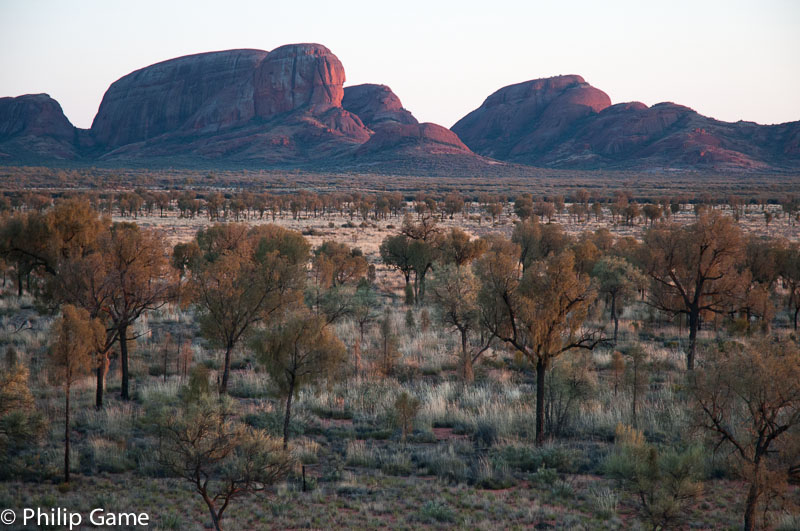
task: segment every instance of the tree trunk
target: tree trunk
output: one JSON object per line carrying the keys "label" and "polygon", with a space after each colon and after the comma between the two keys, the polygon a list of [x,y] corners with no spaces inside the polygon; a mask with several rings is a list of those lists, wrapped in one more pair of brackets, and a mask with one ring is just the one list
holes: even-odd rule
{"label": "tree trunk", "polygon": [[474,373],[473,369],[472,358],[468,350],[468,346],[467,329],[461,330],[462,358],[462,375],[465,382],[474,382]]}
{"label": "tree trunk", "polygon": [[97,380],[96,389],[96,409],[102,409],[103,405],[104,382],[105,372],[105,360],[101,358],[98,364],[96,371]]}
{"label": "tree trunk", "polygon": [[618,328],[619,322],[618,317],[616,311],[616,295],[612,293],[611,298],[611,313],[614,323],[614,333],[613,340],[615,345],[617,344]]}
{"label": "tree trunk", "polygon": [[294,376],[292,376],[290,380],[289,391],[287,399],[286,408],[283,431],[283,449],[286,450],[288,449],[289,428],[291,415],[291,408],[294,389]]}
{"label": "tree trunk", "polygon": [[760,490],[760,465],[757,461],[754,465],[754,470],[755,476],[751,483],[745,504],[744,527],[744,531],[752,531],[755,529],[756,511],[759,498],[761,493]]}
{"label": "tree trunk", "polygon": [[696,345],[697,334],[699,327],[699,310],[695,309],[691,309],[689,313],[689,349],[687,353],[687,369],[690,371],[694,370],[695,361]]}
{"label": "tree trunk", "polygon": [[639,379],[639,373],[638,375],[640,361],[636,356],[633,361],[633,381],[631,410],[632,416],[632,426],[638,429],[637,409],[638,401]]}
{"label": "tree trunk", "polygon": [[361,344],[362,339],[358,339],[355,344],[353,349],[354,353],[355,376],[357,380],[360,379],[361,369]]}
{"label": "tree trunk", "polygon": [[800,305],[798,305],[795,309],[793,317],[793,327],[796,332],[798,329],[798,314],[800,314]]}
{"label": "tree trunk", "polygon": [[67,380],[65,398],[65,445],[64,468],[64,478],[65,483],[69,483],[70,479],[70,387],[69,380]]}
{"label": "tree trunk", "polygon": [[226,394],[228,385],[230,369],[230,363],[233,344],[229,342],[226,348],[224,360],[223,375],[221,384],[219,390],[220,395]]}
{"label": "tree trunk", "polygon": [[536,422],[535,439],[537,446],[541,446],[544,441],[544,412],[545,390],[545,383],[546,365],[541,358],[537,360],[536,369],[536,376],[537,380],[536,391]]}
{"label": "tree trunk", "polygon": [[221,524],[221,520],[220,516],[216,513],[214,503],[209,497],[206,492],[201,492],[202,495],[206,503],[210,513],[214,527],[215,531],[223,531]]}
{"label": "tree trunk", "polygon": [[124,400],[130,400],[129,389],[129,373],[128,360],[127,337],[127,324],[119,328],[120,355],[121,369],[121,398]]}

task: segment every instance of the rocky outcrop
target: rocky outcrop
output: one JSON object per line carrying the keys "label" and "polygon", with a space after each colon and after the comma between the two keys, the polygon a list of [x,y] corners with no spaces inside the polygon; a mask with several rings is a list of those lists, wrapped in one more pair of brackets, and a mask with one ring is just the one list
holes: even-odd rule
{"label": "rocky outcrop", "polygon": [[91,131],[98,144],[107,147],[102,159],[148,158],[183,155],[226,160],[271,163],[296,163],[345,152],[369,139],[371,132],[359,118],[341,107],[345,74],[340,61],[326,47],[316,44],[294,44],[280,47],[271,52],[256,50],[233,50],[188,56],[159,63],[127,75],[113,84],[104,97]]}
{"label": "rocky outcrop", "polygon": [[255,116],[253,76],[256,68],[268,54],[264,50],[232,50],[192,55],[161,62],[133,72],[114,82],[105,93],[91,128],[92,134],[99,143],[110,148],[147,140],[166,133],[181,131],[203,134],[216,132],[246,122]]}
{"label": "rocky outcrop", "polygon": [[359,116],[368,127],[374,131],[373,136],[356,151],[356,156],[360,158],[391,154],[395,156],[418,156],[425,153],[441,155],[448,154],[471,155],[470,151],[454,132],[436,124],[428,123],[420,124],[409,111],[403,108],[401,101],[388,86],[375,84],[363,84],[345,88],[343,106],[347,110]]}
{"label": "rocky outcrop", "polygon": [[690,108],[672,103],[662,103],[649,107],[639,102],[611,105],[607,95],[589,85],[579,76],[560,76],[553,78],[534,80],[503,88],[491,95],[482,105],[455,124],[452,129],[474,152],[502,160],[538,166],[589,168],[689,168],[746,169],[797,168],[799,160],[800,121],[771,127],[746,122],[728,123],[702,116]]}
{"label": "rocky outcrop", "polygon": [[344,88],[342,106],[348,111],[359,116],[366,126],[374,130],[387,123],[410,124],[417,124],[418,122],[410,112],[403,107],[401,101],[388,86],[375,84],[363,84]]}
{"label": "rocky outcrop", "polygon": [[610,98],[603,92],[591,86],[580,76],[570,75],[529,81],[505,87],[490,95],[482,105],[455,124],[452,129],[473,151],[502,160],[515,158],[521,153],[526,153],[532,148],[544,150],[557,141],[576,121],[598,112],[611,105]]}
{"label": "rocky outcrop", "polygon": [[13,98],[8,97],[0,98],[0,140],[24,136],[43,136],[61,140],[72,141],[75,135],[75,129],[66,117],[59,103],[46,94],[35,94],[33,95],[25,95]]}
{"label": "rocky outcrop", "polygon": [[[325,47],[318,44],[295,44],[280,47],[270,52],[255,50],[235,50],[183,57],[154,65],[128,75],[114,83],[106,94],[92,128],[93,137],[107,150],[100,157],[105,160],[197,156],[206,159],[272,164],[300,164],[359,153],[375,154],[378,149],[397,154],[413,145],[415,153],[453,151],[472,154],[450,130],[431,124],[419,125],[389,88],[381,85],[361,85],[344,90],[345,72],[338,58]],[[397,130],[396,125],[409,126]]]}
{"label": "rocky outcrop", "polygon": [[77,132],[64,114],[58,102],[46,94],[34,94],[12,98],[8,97],[0,98],[0,160],[14,155],[22,159],[39,156],[58,159],[73,159],[76,155]]}
{"label": "rocky outcrop", "polygon": [[359,148],[356,154],[360,156],[388,151],[424,151],[439,154],[450,153],[471,154],[470,150],[458,137],[455,133],[439,125],[430,123],[416,124],[404,124],[396,123],[384,123],[369,140]]}
{"label": "rocky outcrop", "polygon": [[280,47],[269,53],[256,69],[254,79],[254,100],[256,117],[264,118],[306,107],[316,111],[325,111],[332,107],[341,107],[345,77],[344,69],[339,59],[325,47],[317,44],[294,44]]}
{"label": "rocky outcrop", "polygon": [[272,50],[233,50],[205,53],[169,60],[132,72],[110,85],[90,130],[74,129],[56,101],[44,94],[0,99],[0,162],[33,164],[61,159],[93,164],[99,162],[172,165],[281,166],[324,168],[387,168],[408,173],[431,170],[440,173],[456,167],[467,173],[505,162],[564,168],[687,168],[780,170],[800,168],[800,121],[768,127],[748,122],[726,123],[703,116],[689,108],[669,102],[650,107],[638,102],[613,105],[607,95],[574,75],[528,81],[500,89],[450,130],[431,123],[419,123],[387,85],[370,84],[344,88],[344,67],[332,52],[319,44],[293,44]]}

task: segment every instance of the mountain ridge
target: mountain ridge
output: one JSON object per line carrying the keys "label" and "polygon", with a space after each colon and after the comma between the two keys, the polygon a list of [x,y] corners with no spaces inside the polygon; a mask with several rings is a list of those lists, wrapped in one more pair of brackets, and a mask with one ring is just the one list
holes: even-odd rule
{"label": "mountain ridge", "polygon": [[372,163],[446,166],[447,161],[459,161],[453,168],[510,164],[569,169],[703,169],[749,171],[780,171],[800,169],[800,122],[771,125],[713,120],[679,104],[664,102],[649,107],[640,102],[613,103],[607,94],[576,74],[522,81],[499,89],[449,129],[433,123],[420,123],[386,84],[345,85],[345,67],[329,49],[317,43],[283,45],[273,50],[237,49],[200,53],[169,59],[135,70],[109,85],[89,130],[72,126],[57,101],[44,94],[0,98],[0,164],[55,162],[134,164],[172,158],[214,164],[273,167],[367,167]]}

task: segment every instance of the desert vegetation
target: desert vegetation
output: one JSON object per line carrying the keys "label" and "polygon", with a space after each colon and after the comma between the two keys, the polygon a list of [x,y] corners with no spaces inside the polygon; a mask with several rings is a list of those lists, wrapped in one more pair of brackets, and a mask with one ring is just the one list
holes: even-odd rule
{"label": "desert vegetation", "polygon": [[0,506],[51,506],[146,511],[159,529],[333,527],[564,527],[582,529],[764,528],[794,529],[800,526],[800,353],[797,331],[800,308],[800,200],[787,193],[770,196],[768,186],[752,195],[668,190],[642,198],[618,189],[569,188],[463,191],[448,188],[349,192],[242,188],[123,188],[111,193],[82,188],[5,192],[0,203],[0,255],[3,277],[0,304]]}

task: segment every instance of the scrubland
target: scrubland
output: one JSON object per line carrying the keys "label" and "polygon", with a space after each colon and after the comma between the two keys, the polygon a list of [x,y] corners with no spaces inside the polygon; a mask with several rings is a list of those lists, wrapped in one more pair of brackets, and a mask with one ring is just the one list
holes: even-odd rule
{"label": "scrubland", "polygon": [[[156,529],[383,528],[736,529],[744,525],[783,530],[800,528],[798,477],[800,466],[800,389],[780,376],[799,373],[798,342],[792,313],[800,292],[791,277],[800,224],[778,204],[715,205],[699,210],[682,201],[670,217],[622,219],[609,201],[596,213],[571,209],[574,199],[546,219],[507,201],[494,220],[476,197],[449,214],[404,200],[398,213],[288,210],[261,215],[248,209],[237,221],[230,215],[182,214],[173,198],[164,213],[107,208],[114,222],[132,222],[164,244],[164,278],[175,285],[156,302],[145,305],[125,330],[128,396],[124,397],[118,321],[104,303],[83,305],[110,333],[103,363],[92,350],[88,369],[77,372],[70,389],[70,481],[64,482],[65,411],[63,365],[54,364],[55,326],[64,322],[61,307],[85,301],[52,278],[72,274],[61,259],[77,260],[60,224],[59,249],[50,263],[51,246],[43,245],[41,263],[26,262],[10,235],[11,220],[35,211],[23,205],[4,215],[4,277],[0,308],[0,348],[6,352],[3,371],[21,368],[25,377],[3,380],[0,395],[0,508],[63,507],[86,514],[95,507],[118,512],[147,512]],[[307,247],[291,280],[294,293],[267,315],[261,306],[240,341],[221,343],[198,290],[235,227],[268,227],[274,223],[300,237]],[[170,424],[181,425],[179,414],[219,414],[221,389],[228,412],[220,423],[264,439],[259,450],[286,469],[233,497],[217,522],[196,486],[167,462]],[[705,224],[705,216],[728,219],[736,232],[729,261],[710,271],[695,338],[677,295],[660,286],[662,256],[653,254],[659,235]],[[474,300],[458,319],[469,321],[465,344],[440,292],[454,228],[465,231],[467,243],[484,242],[455,267],[468,269]],[[580,283],[582,311],[567,309],[559,319],[541,298],[572,296],[537,283],[568,262],[570,281]],[[636,271],[614,309],[596,266],[605,256],[626,261]],[[409,267],[409,283],[383,243],[399,234],[430,245],[431,256]],[[771,379],[777,393],[762,392],[765,380],[740,381],[724,370],[730,364],[759,360],[752,372]],[[283,357],[283,338],[295,320],[309,323],[310,345],[294,337],[294,356]],[[298,368],[296,355],[308,351],[312,370],[288,391],[283,376]],[[491,291],[508,251],[514,289]],[[543,431],[537,430],[537,371],[543,370]],[[12,416],[19,411],[42,422],[18,434]],[[527,322],[521,301],[508,305],[519,314],[503,318],[502,295],[531,304]],[[107,368],[102,406],[97,407],[97,363]],[[761,397],[771,411],[764,428],[751,408]],[[198,245],[198,252],[178,264],[176,244]],[[466,378],[463,350],[483,348]],[[290,235],[264,231],[254,236],[253,247]],[[773,433],[774,442],[754,466],[758,444]],[[757,511],[745,516],[753,484],[758,492]],[[537,324],[550,323],[554,333],[540,342]],[[345,251],[318,251],[331,240],[347,246]],[[726,383],[738,382],[729,395],[713,394]],[[437,236],[419,236],[426,219]],[[561,226],[557,242],[542,226]],[[753,448],[747,446],[760,425],[765,430]],[[696,367],[687,370],[688,351],[696,352]],[[273,269],[290,267],[283,262],[257,262]],[[276,259],[295,250],[277,244]],[[617,311],[618,333],[614,340],[611,312]],[[340,259],[352,267],[338,278]]]}

